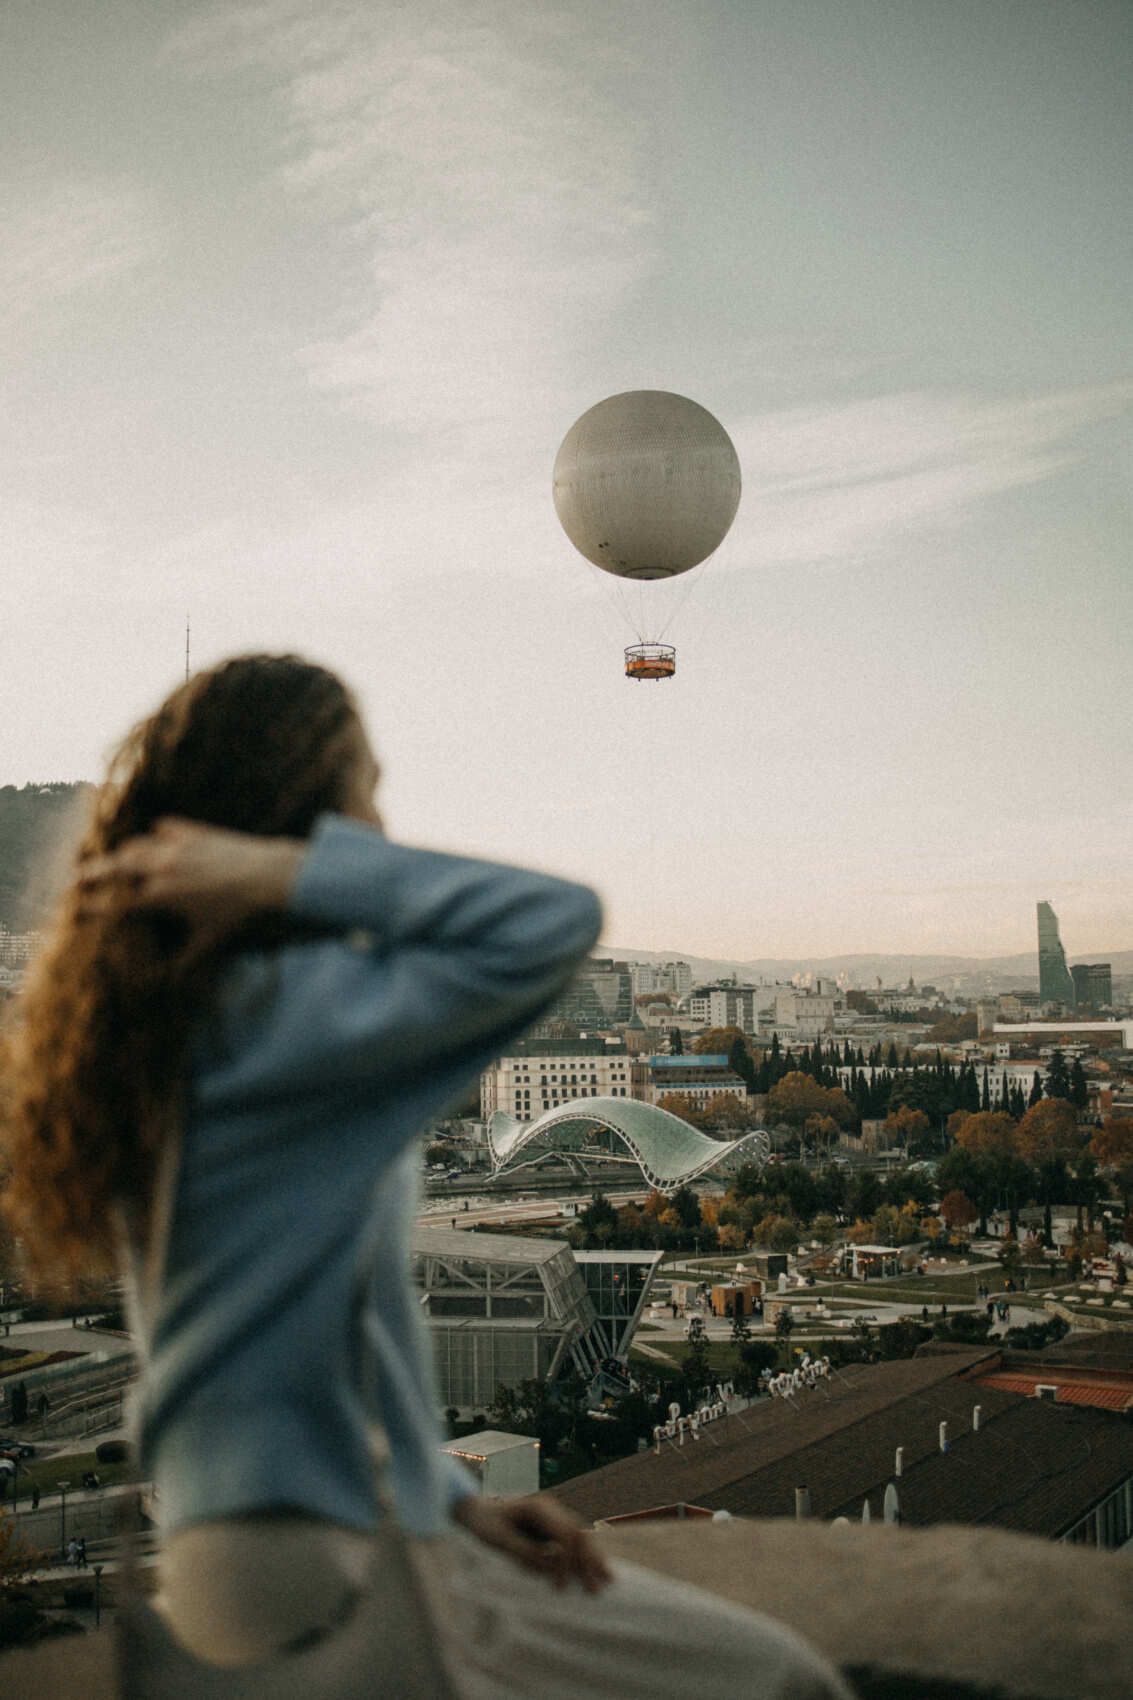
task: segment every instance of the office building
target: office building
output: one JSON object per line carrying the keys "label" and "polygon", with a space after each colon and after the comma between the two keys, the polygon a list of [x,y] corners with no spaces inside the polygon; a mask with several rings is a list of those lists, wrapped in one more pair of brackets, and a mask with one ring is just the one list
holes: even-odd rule
{"label": "office building", "polygon": [[1075,964],[1070,970],[1074,988],[1076,1007],[1081,1010],[1099,1010],[1111,1007],[1113,999],[1111,965],[1107,963]]}
{"label": "office building", "polygon": [[1043,1004],[1057,1004],[1067,1008],[1074,1008],[1075,990],[1060,937],[1058,919],[1049,902],[1041,901],[1037,905],[1037,915],[1040,999]]}

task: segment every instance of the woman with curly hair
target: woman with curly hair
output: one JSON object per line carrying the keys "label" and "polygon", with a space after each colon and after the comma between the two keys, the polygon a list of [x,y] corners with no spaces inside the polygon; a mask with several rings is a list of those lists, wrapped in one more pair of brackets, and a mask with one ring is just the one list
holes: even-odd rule
{"label": "woman with curly hair", "polygon": [[[488,1501],[441,1444],[425,1329],[408,1269],[420,1166],[417,1134],[561,992],[599,932],[600,906],[589,889],[537,873],[395,844],[384,835],[373,799],[379,770],[352,696],[332,673],[290,655],[235,658],[188,681],[128,737],[112,763],[47,942],[20,997],[5,1048],[3,1120],[9,1171],[3,1203],[32,1273],[44,1282],[122,1268],[142,1364],[132,1416],[141,1473],[154,1484],[162,1537],[159,1607],[181,1646],[212,1666],[248,1666],[333,1634],[359,1600],[389,1617],[367,1693],[468,1697],[675,1694],[695,1661],[735,1695],[840,1695],[838,1681],[797,1641],[764,1620],[603,1557],[554,1500]],[[366,1592],[378,1556],[389,1587]]]}

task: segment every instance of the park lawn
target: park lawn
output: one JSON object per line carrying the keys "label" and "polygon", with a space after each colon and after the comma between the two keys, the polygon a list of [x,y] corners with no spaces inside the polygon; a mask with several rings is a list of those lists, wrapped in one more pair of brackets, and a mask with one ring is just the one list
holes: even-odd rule
{"label": "park lawn", "polygon": [[81,1480],[84,1473],[89,1470],[97,1474],[103,1487],[135,1479],[131,1462],[108,1464],[100,1463],[93,1451],[53,1457],[38,1456],[20,1462],[19,1471],[19,1488],[21,1499],[38,1483],[42,1495],[57,1493],[59,1480],[67,1480],[68,1492],[81,1489]]}
{"label": "park lawn", "polygon": [[[631,1345],[630,1358],[644,1369],[652,1368],[658,1373],[664,1375],[664,1367],[658,1358],[652,1355],[654,1351],[664,1353],[676,1370],[688,1354],[689,1346],[687,1342],[678,1340],[668,1340],[652,1346],[649,1354],[639,1353]],[[708,1343],[707,1354],[708,1362],[713,1371],[731,1376],[739,1366],[736,1350],[729,1341],[714,1341]]]}

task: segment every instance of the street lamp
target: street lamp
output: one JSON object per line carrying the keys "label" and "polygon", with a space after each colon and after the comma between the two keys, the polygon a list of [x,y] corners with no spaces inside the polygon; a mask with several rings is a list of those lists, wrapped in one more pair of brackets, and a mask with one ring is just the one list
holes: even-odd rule
{"label": "street lamp", "polygon": [[95,1578],[95,1627],[98,1628],[100,1624],[100,1612],[101,1608],[100,1589],[101,1574],[104,1567],[102,1563],[97,1563],[92,1566]]}
{"label": "street lamp", "polygon": [[62,1563],[66,1558],[66,1535],[65,1531],[66,1493],[70,1484],[69,1480],[61,1480],[57,1483],[61,1497],[60,1548]]}

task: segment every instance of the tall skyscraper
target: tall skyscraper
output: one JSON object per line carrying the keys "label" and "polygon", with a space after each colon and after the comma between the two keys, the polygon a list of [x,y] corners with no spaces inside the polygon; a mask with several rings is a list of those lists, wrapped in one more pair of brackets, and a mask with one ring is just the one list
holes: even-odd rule
{"label": "tall skyscraper", "polygon": [[1049,902],[1039,901],[1037,906],[1038,946],[1040,989],[1040,1002],[1045,1003],[1058,1003],[1072,1009],[1075,1003],[1075,989],[1059,934],[1058,919]]}

